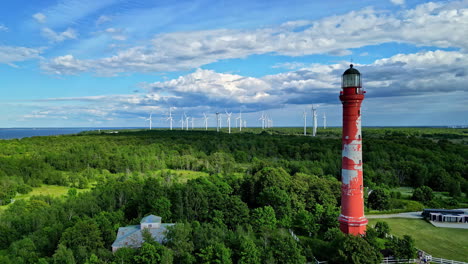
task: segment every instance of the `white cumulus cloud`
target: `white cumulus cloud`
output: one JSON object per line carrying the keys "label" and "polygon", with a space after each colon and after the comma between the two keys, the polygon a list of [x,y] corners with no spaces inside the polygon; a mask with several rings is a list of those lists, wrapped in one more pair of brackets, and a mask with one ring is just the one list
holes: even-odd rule
{"label": "white cumulus cloud", "polygon": [[[150,45],[138,46],[118,51],[114,56],[84,61],[77,59],[77,63],[89,65],[86,71],[95,72],[101,75],[116,75],[123,72],[153,72],[186,70],[195,68],[224,59],[241,58],[256,54],[274,54],[292,56],[299,56],[328,53],[332,55],[343,56],[351,54],[349,49],[391,42],[404,42],[419,46],[431,46],[460,48],[464,50],[468,49],[468,39],[464,29],[468,28],[468,2],[464,1],[457,4],[447,3],[427,3],[397,14],[390,14],[369,8],[358,11],[353,11],[343,15],[327,17],[316,21],[293,21],[274,27],[245,30],[224,29],[160,34],[153,38]],[[54,60],[47,62],[47,69],[52,69],[51,73],[62,72],[72,73],[72,69],[64,70],[68,66],[59,64]],[[111,28],[107,30],[116,31]]]}
{"label": "white cumulus cloud", "polygon": [[[111,119],[120,120],[124,119],[133,120],[154,111],[155,115],[164,115],[169,106],[177,107],[179,113],[184,111],[200,116],[202,112],[212,113],[219,111],[242,108],[244,113],[271,110],[280,111],[284,107],[292,107],[301,108],[312,103],[332,106],[340,104],[338,98],[341,82],[341,75],[348,66],[345,62],[330,65],[316,64],[306,66],[296,70],[272,75],[268,75],[258,78],[227,73],[220,73],[212,70],[198,69],[191,73],[170,80],[141,84],[147,93],[60,98],[52,98],[40,101],[45,104],[53,104],[53,106],[46,106],[34,114],[65,116],[72,118],[87,118],[104,121]],[[450,98],[450,105],[445,106],[444,111],[463,111],[468,90],[468,57],[462,51],[449,51],[438,50],[406,54],[399,54],[367,64],[356,64],[355,68],[362,72],[363,86],[366,90],[366,106],[381,112],[389,111],[383,101],[400,111],[417,108],[411,104],[419,104],[426,100],[441,101],[432,105],[442,106],[448,103],[444,98]],[[70,55],[61,58],[60,64],[69,66],[73,72],[82,72],[90,65],[81,65]],[[65,101],[66,105],[55,106]]]}
{"label": "white cumulus cloud", "polygon": [[96,25],[100,25],[105,23],[108,22],[112,21],[112,18],[108,16],[104,15],[102,15],[97,19],[96,24]]}
{"label": "white cumulus cloud", "polygon": [[42,35],[48,39],[53,42],[61,42],[68,39],[75,39],[77,38],[77,34],[75,30],[70,28],[69,28],[63,32],[59,33],[58,33],[53,30],[49,28],[46,27],[42,29]]}
{"label": "white cumulus cloud", "polygon": [[405,2],[405,0],[390,0],[393,4],[398,5],[403,5]]}
{"label": "white cumulus cloud", "polygon": [[41,23],[45,23],[46,21],[46,15],[45,15],[42,13],[37,13],[32,16],[37,22]]}
{"label": "white cumulus cloud", "polygon": [[8,64],[13,66],[12,64],[16,62],[26,61],[27,60],[40,58],[40,54],[41,54],[43,49],[41,48],[31,48],[23,47],[5,46],[1,46],[0,44],[0,63],[3,64]]}

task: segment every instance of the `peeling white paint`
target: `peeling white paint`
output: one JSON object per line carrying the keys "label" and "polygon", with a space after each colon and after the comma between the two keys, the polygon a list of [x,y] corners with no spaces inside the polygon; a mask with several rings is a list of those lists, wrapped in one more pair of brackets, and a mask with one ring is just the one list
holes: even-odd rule
{"label": "peeling white paint", "polygon": [[354,140],[349,144],[344,144],[343,147],[342,153],[342,157],[345,157],[354,161],[355,164],[359,164],[359,161],[362,160],[362,153],[360,149],[361,145],[360,141]]}
{"label": "peeling white paint", "polygon": [[358,175],[357,171],[354,170],[342,169],[342,180],[343,184],[349,185],[351,181],[353,181]]}
{"label": "peeling white paint", "polygon": [[362,170],[362,165],[356,165],[355,164],[354,169],[358,170]]}
{"label": "peeling white paint", "polygon": [[361,132],[361,116],[359,115],[356,121],[356,132],[357,130],[355,138],[360,138]]}

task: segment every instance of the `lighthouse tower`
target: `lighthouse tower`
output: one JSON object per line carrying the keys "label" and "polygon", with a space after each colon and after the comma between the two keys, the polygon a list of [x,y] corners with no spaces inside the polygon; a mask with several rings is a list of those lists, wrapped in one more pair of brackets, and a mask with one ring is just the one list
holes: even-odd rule
{"label": "lighthouse tower", "polygon": [[343,105],[342,151],[342,168],[341,175],[342,179],[341,194],[341,213],[339,217],[340,227],[341,231],[348,234],[359,235],[365,234],[366,226],[368,222],[364,215],[364,205],[363,192],[364,194],[363,179],[362,146],[361,127],[361,104],[364,98],[364,92],[361,87],[361,75],[351,64],[349,69],[344,72],[342,76],[342,90],[340,93],[340,99]]}

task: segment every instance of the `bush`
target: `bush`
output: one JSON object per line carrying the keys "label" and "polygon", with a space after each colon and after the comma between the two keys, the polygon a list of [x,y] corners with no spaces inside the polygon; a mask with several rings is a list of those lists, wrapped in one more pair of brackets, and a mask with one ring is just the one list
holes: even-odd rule
{"label": "bush", "polygon": [[368,205],[371,209],[380,210],[386,210],[390,209],[390,195],[388,191],[389,190],[381,189],[379,189],[381,188],[373,190],[369,195],[368,200]]}
{"label": "bush", "polygon": [[426,203],[430,201],[434,198],[433,194],[433,190],[430,187],[426,186],[422,186],[417,188],[413,191],[412,199],[418,201],[423,202],[421,203]]}
{"label": "bush", "polygon": [[390,228],[387,222],[381,221],[380,221],[376,223],[375,228],[376,233],[377,231],[377,236],[380,238],[385,238],[386,236],[386,235],[390,233]]}
{"label": "bush", "polygon": [[32,191],[32,187],[26,184],[22,184],[18,185],[16,190],[17,190],[18,193],[22,194],[26,194]]}

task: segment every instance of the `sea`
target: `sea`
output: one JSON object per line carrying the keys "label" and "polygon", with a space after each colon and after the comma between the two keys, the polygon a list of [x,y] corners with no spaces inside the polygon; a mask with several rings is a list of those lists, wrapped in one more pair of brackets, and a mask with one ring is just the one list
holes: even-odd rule
{"label": "sea", "polygon": [[71,134],[75,134],[83,131],[104,130],[132,129],[139,129],[135,127],[111,127],[113,128],[107,127],[103,128],[95,127],[82,127],[80,128],[0,128],[0,139],[19,139],[27,137],[42,136],[60,135]]}
{"label": "sea", "polygon": [[[83,131],[110,130],[133,129],[143,129],[143,127],[79,127],[75,128],[0,128],[0,139],[18,139],[27,137],[42,136],[58,135],[73,134],[79,133]],[[440,128],[444,127],[455,128],[467,128],[466,124],[465,126],[437,126],[432,128]]]}

